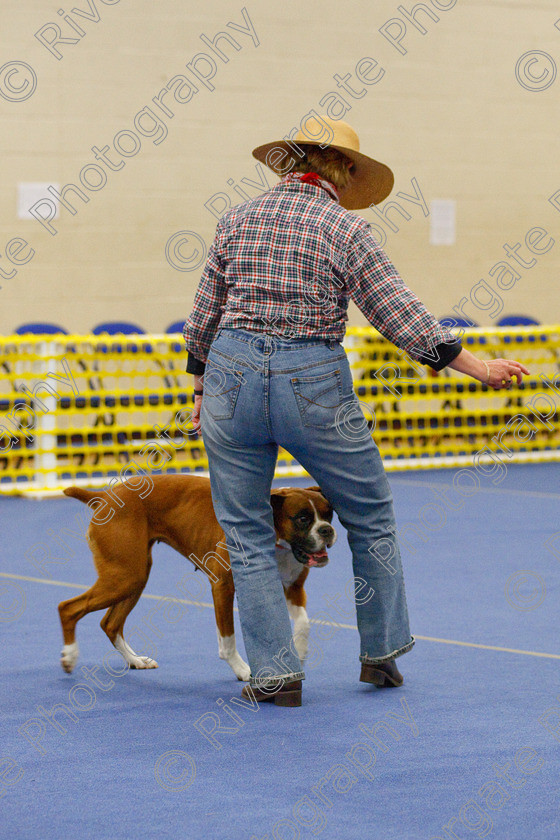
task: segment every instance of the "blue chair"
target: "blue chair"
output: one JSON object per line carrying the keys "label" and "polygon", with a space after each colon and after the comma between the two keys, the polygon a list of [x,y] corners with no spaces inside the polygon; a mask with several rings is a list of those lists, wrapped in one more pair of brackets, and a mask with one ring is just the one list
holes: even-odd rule
{"label": "blue chair", "polygon": [[185,322],[185,319],[180,321],[176,321],[170,324],[167,328],[165,332],[168,334],[182,333]]}
{"label": "blue chair", "polygon": [[[516,315],[512,315],[508,316],[505,316],[498,321],[497,325],[501,327],[537,326],[540,322],[528,316]],[[534,343],[536,339],[536,336],[531,336],[527,337],[523,336],[515,336],[515,340],[512,336],[508,335],[504,336],[504,343],[511,343],[514,339],[518,344],[527,341],[530,343]],[[540,341],[546,341],[546,336],[541,336]]]}
{"label": "blue chair", "polygon": [[[166,334],[177,334],[182,335],[184,325],[186,321],[176,321],[172,323],[168,326],[166,330]],[[173,343],[171,346],[172,351],[177,354],[186,354],[186,349],[183,340],[179,343]]]}
{"label": "blue chair", "polygon": [[107,334],[112,335],[116,335],[120,334],[124,335],[139,334],[145,334],[145,330],[130,322],[119,322],[104,322],[93,328],[92,333],[95,335]]}
{"label": "blue chair", "polygon": [[509,326],[513,327],[518,326],[525,326],[538,325],[540,322],[530,317],[526,316],[510,315],[512,316],[506,316],[497,321],[497,326]]}
{"label": "blue chair", "polygon": [[[47,323],[30,323],[21,325],[14,332],[19,335],[26,335],[30,334],[37,335],[69,335],[68,331],[58,325]],[[76,353],[76,345],[67,343],[66,350],[71,353]],[[86,371],[87,369],[85,363],[79,359],[77,363],[81,370]],[[69,398],[62,398],[61,403],[62,407],[68,407],[69,402]]]}
{"label": "blue chair", "polygon": [[[55,335],[57,334],[68,335],[68,332],[63,328],[57,325],[48,323],[27,323],[17,327],[14,334],[21,335]],[[5,357],[0,363],[0,367],[8,374],[12,373],[10,363]]]}
{"label": "blue chair", "polygon": [[[93,328],[92,333],[99,336],[104,335],[118,336],[123,335],[145,335],[145,331],[141,328],[134,324],[129,322],[104,322]],[[109,351],[119,353],[124,349],[128,352],[136,353],[140,345],[136,342],[132,343],[117,340],[113,344],[98,343],[95,348],[104,353]],[[152,352],[152,346],[147,342],[142,349],[149,353]]]}
{"label": "blue chair", "polygon": [[62,334],[69,335],[68,331],[61,327],[54,324],[46,323],[28,323],[20,326],[15,330],[15,334],[19,335],[32,334],[40,335],[45,334]]}

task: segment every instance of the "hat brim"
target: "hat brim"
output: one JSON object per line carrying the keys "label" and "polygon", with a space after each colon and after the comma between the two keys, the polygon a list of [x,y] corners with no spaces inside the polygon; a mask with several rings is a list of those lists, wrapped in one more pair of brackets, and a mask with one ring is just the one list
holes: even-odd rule
{"label": "hat brim", "polygon": [[[337,149],[353,161],[355,168],[352,174],[352,179],[351,183],[340,200],[340,204],[348,210],[367,208],[372,204],[380,204],[390,193],[394,184],[394,175],[388,166],[369,157],[346,147],[330,144],[329,148]],[[262,145],[254,149],[252,153],[255,158],[266,165],[281,177],[289,173],[293,167],[293,162],[299,158],[293,146],[322,145],[319,141],[293,141],[293,145],[283,140]]]}

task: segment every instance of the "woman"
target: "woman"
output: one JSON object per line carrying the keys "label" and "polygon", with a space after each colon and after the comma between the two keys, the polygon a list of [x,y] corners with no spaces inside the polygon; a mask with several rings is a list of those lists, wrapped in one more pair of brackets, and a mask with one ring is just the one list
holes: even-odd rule
{"label": "woman", "polygon": [[[378,332],[416,359],[439,371],[447,365],[499,390],[529,372],[519,362],[504,360],[481,361],[460,345],[449,330],[443,328],[406,286],[374,239],[366,221],[348,211],[383,202],[392,189],[393,175],[386,166],[360,153],[358,137],[347,123],[320,118],[331,142],[325,148],[308,133],[300,132],[293,143],[269,143],[254,150],[253,155],[283,177],[278,184],[255,199],[236,206],[221,218],[184,334],[189,356],[187,370],[195,375],[194,425],[201,429],[208,457],[214,509],[231,546],[230,557],[246,650],[251,670],[250,687],[258,701],[272,700],[279,705],[301,705],[302,666],[293,648],[290,622],[275,558],[275,538],[270,493],[279,446],[285,448],[313,477],[347,529],[355,580],[372,597],[355,597],[360,644],[361,681],[391,688],[404,682],[394,660],[413,648],[391,494],[378,449],[370,435],[347,433],[364,425],[343,346],[348,299],[352,298]],[[382,546],[390,562],[379,562],[377,546]]]}

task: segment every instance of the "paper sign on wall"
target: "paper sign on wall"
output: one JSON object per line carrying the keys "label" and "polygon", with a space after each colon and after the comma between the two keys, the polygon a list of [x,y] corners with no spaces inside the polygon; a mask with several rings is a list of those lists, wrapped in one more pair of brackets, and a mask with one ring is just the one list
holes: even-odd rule
{"label": "paper sign on wall", "polygon": [[453,245],[456,241],[456,201],[439,199],[430,201],[430,245]]}
{"label": "paper sign on wall", "polygon": [[17,197],[17,219],[29,219],[33,220],[34,218],[29,212],[29,208],[42,199],[47,199],[56,204],[56,212],[54,218],[58,218],[59,214],[59,203],[53,195],[47,191],[48,186],[53,186],[58,193],[61,185],[50,182],[22,182],[18,184]]}

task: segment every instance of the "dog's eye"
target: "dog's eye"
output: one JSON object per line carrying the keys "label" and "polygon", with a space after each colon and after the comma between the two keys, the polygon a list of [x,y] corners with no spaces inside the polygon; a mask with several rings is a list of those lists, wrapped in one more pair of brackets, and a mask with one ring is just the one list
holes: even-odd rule
{"label": "dog's eye", "polygon": [[308,512],[302,512],[295,517],[295,521],[299,524],[308,524],[312,519],[312,515]]}

